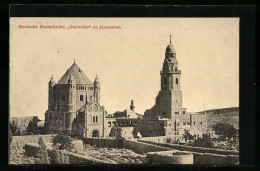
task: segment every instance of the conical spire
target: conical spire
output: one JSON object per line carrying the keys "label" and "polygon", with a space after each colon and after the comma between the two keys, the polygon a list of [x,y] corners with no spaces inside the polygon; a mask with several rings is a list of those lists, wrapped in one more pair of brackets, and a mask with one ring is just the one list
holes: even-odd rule
{"label": "conical spire", "polygon": [[97,74],[94,82],[95,83],[100,83],[98,76]]}
{"label": "conical spire", "polygon": [[53,73],[52,75],[49,82],[49,86],[52,87],[56,84],[55,79],[54,81]]}
{"label": "conical spire", "polygon": [[50,82],[52,83],[56,83],[55,82],[53,75],[53,73],[50,79]]}

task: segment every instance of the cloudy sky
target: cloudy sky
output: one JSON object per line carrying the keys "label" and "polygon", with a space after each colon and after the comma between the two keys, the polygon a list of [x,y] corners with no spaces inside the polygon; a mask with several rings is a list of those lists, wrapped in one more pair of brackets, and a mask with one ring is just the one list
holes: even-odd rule
{"label": "cloudy sky", "polygon": [[[74,59],[92,82],[97,74],[101,83],[101,104],[105,106],[109,114],[129,108],[131,99],[135,100],[136,111],[143,114],[145,110],[153,106],[160,87],[160,73],[164,59],[165,48],[169,43],[169,35],[172,35],[172,43],[175,47],[179,64],[179,68],[182,72],[181,79],[181,87],[183,95],[183,106],[190,112],[194,112],[204,110],[204,106],[209,109],[238,106],[239,102],[239,18],[234,18],[11,18],[10,27],[10,116],[29,116],[36,115],[43,119],[48,106],[48,83],[53,73],[56,83],[73,63]],[[37,29],[19,28],[19,25],[28,26],[36,26],[62,25],[66,27],[70,25],[77,26],[83,25],[93,26],[89,29]],[[110,30],[90,29],[96,26],[114,26],[122,28]]]}

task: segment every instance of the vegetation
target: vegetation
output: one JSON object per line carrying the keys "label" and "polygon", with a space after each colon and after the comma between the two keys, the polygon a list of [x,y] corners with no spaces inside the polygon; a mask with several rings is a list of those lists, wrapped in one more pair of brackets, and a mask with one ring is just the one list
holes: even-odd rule
{"label": "vegetation", "polygon": [[38,129],[36,125],[35,124],[34,126],[32,121],[30,121],[27,128],[27,132],[32,135],[38,135],[39,133]]}
{"label": "vegetation", "polygon": [[234,139],[236,136],[236,132],[237,132],[233,125],[232,125],[228,123],[218,123],[214,126],[215,134],[220,136],[219,139],[220,140],[225,140],[227,138],[229,139],[233,137]]}
{"label": "vegetation", "polygon": [[9,149],[12,142],[13,136],[12,137],[12,133],[9,128],[9,132],[8,139],[9,137],[8,144],[9,142],[8,146],[9,144]]}
{"label": "vegetation", "polygon": [[61,152],[63,151],[59,151],[56,149],[54,149],[54,156],[51,162],[53,164],[69,164],[69,160],[68,156],[63,153]]}
{"label": "vegetation", "polygon": [[194,140],[194,136],[191,135],[188,130],[187,131],[186,129],[183,135],[183,136],[185,140],[186,143],[187,141],[188,140]]}
{"label": "vegetation", "polygon": [[47,148],[44,141],[42,137],[40,137],[38,143],[40,147],[40,151],[38,155],[40,159],[35,161],[37,164],[50,164],[50,161],[49,160]]}
{"label": "vegetation", "polygon": [[166,137],[166,142],[169,143],[173,142],[172,141],[172,138],[168,137],[167,139]]}
{"label": "vegetation", "polygon": [[73,133],[73,135],[76,136],[83,137],[84,131],[84,126],[83,128],[82,124],[79,123],[75,120],[77,119],[73,120],[72,126],[73,128],[72,127]]}
{"label": "vegetation", "polygon": [[19,134],[20,132],[17,124],[13,119],[13,122],[9,122],[9,128],[11,132],[12,135],[15,136]]}
{"label": "vegetation", "polygon": [[194,139],[193,146],[197,147],[212,148],[214,145],[212,141],[211,140],[210,136],[206,134],[203,134],[202,137],[198,137],[195,141]]}
{"label": "vegetation", "polygon": [[53,138],[53,147],[59,150],[65,150],[70,151],[74,148],[74,144],[72,143],[72,139],[68,136],[61,134],[59,134],[54,137]]}

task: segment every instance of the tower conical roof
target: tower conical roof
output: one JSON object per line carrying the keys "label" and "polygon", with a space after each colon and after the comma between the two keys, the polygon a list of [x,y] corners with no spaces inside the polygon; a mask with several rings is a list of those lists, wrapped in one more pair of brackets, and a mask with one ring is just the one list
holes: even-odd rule
{"label": "tower conical roof", "polygon": [[62,77],[58,82],[57,84],[68,84],[68,80],[71,78],[74,78],[76,84],[92,84],[91,82],[85,74],[79,67],[75,62],[73,64]]}
{"label": "tower conical roof", "polygon": [[97,74],[94,82],[95,83],[100,83],[98,76]]}
{"label": "tower conical roof", "polygon": [[48,82],[52,83],[55,83],[53,75],[52,74],[50,81]]}

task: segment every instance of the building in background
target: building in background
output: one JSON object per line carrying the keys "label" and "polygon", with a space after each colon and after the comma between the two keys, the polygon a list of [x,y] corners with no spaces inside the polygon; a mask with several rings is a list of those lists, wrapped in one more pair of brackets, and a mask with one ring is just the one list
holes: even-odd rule
{"label": "building in background", "polygon": [[[29,125],[30,121],[31,122],[33,127],[38,128],[41,124],[39,123],[44,122],[37,117],[39,116],[27,116],[25,117],[11,117],[10,120],[11,123],[15,122],[17,125],[18,130],[20,135],[24,135],[29,134],[28,130],[27,129]],[[42,131],[44,131],[43,129]]]}
{"label": "building in background", "polygon": [[114,137],[121,136],[125,138],[131,139],[134,138],[137,133],[133,132],[135,131],[134,129],[137,125],[139,119],[143,117],[143,115],[135,112],[135,107],[133,99],[131,102],[130,108],[120,112],[119,111],[106,117],[106,135],[110,137]]}

